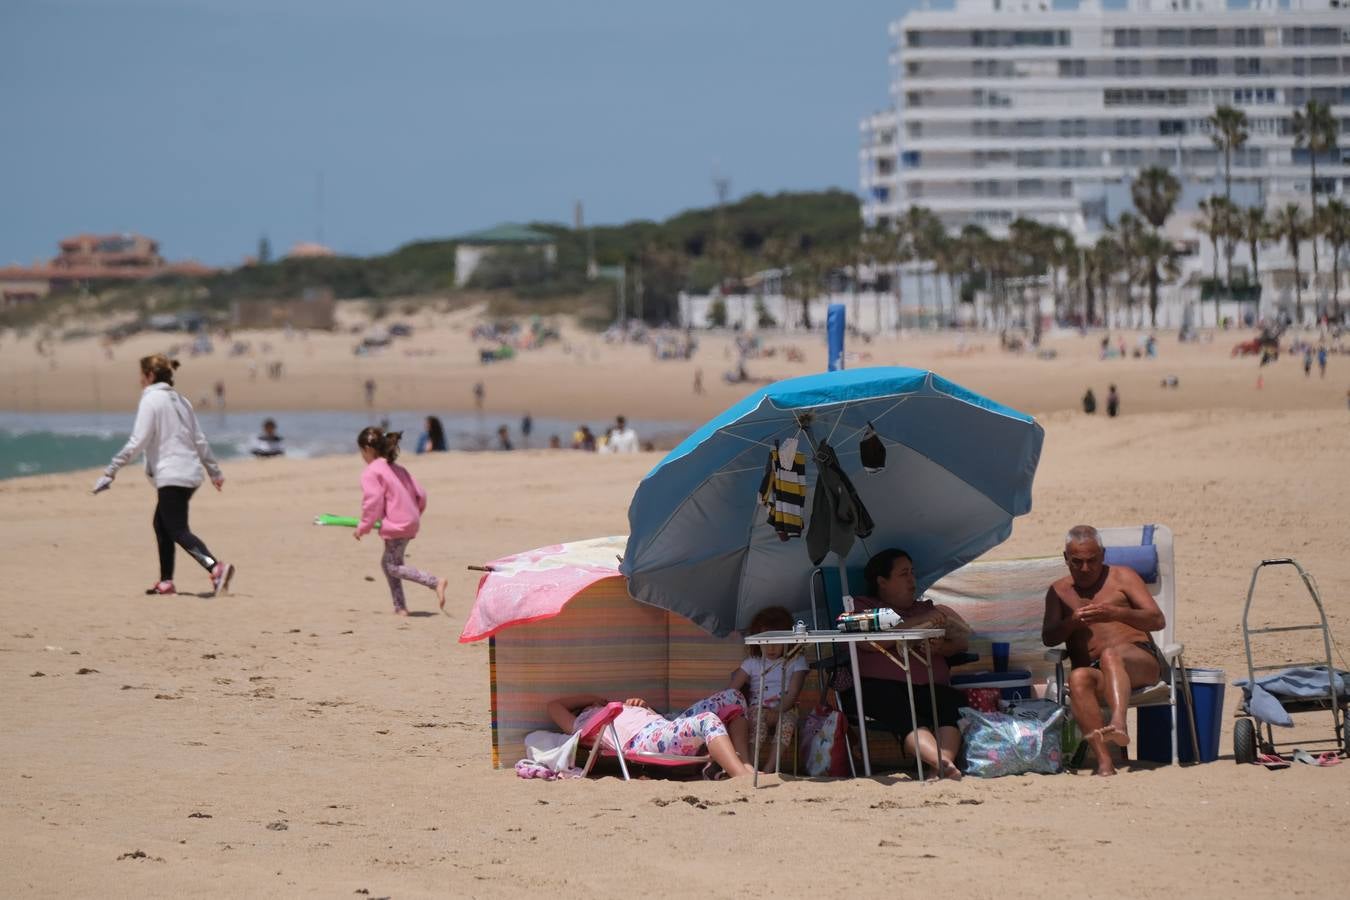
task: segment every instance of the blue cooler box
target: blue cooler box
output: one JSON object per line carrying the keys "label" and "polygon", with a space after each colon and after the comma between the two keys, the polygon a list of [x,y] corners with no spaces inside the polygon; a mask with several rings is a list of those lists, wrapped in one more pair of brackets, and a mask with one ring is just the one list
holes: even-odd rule
{"label": "blue cooler box", "polygon": [[[1199,762],[1210,762],[1218,760],[1226,674],[1224,670],[1211,668],[1187,668],[1195,705],[1195,720],[1199,743]],[[1172,762],[1171,743],[1171,711],[1169,706],[1143,707],[1137,710],[1138,756],[1140,760],[1167,764]],[[1197,759],[1191,736],[1184,688],[1178,679],[1179,702],[1177,707],[1178,753],[1181,762],[1188,763]]]}
{"label": "blue cooler box", "polygon": [[1033,696],[1031,674],[1029,670],[1010,670],[1000,672],[987,671],[957,674],[951,675],[951,686],[959,690],[967,690],[975,688],[987,688],[1000,689],[1002,700],[1028,699]]}

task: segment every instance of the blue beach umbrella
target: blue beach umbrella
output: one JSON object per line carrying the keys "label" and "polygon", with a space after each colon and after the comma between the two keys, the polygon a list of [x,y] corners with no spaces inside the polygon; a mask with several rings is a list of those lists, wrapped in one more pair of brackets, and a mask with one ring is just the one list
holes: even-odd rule
{"label": "blue beach umbrella", "polygon": [[[813,501],[819,470],[812,451],[827,442],[876,525],[867,537],[854,540],[845,560],[828,559],[859,570],[873,553],[897,545],[913,556],[919,591],[1008,538],[1014,517],[1030,511],[1032,483],[1043,441],[1043,430],[1030,416],[992,401],[926,370],[879,366],[787,379],[756,391],[709,422],[671,451],[640,483],[629,509],[630,535],[620,568],[635,599],[678,613],[719,637],[746,626],[756,611],[772,604],[799,611],[809,606],[811,562],[804,538],[781,539],[758,495],[772,448],[795,437],[807,457],[805,520],[824,513]],[[863,469],[859,447],[871,424],[885,449],[885,468],[873,473]]]}

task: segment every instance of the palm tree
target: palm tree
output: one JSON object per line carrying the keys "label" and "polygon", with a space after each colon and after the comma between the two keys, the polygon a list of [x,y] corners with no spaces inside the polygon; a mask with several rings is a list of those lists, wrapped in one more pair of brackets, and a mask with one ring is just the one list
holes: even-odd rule
{"label": "palm tree", "polygon": [[1143,217],[1155,230],[1161,228],[1173,212],[1181,190],[1181,186],[1177,178],[1165,167],[1155,166],[1141,170],[1131,185],[1131,196],[1135,207]]}
{"label": "palm tree", "polygon": [[1151,327],[1157,327],[1157,309],[1159,301],[1159,286],[1164,281],[1172,281],[1179,277],[1179,254],[1172,242],[1163,237],[1156,230],[1144,234],[1138,242],[1137,247],[1141,269],[1142,279],[1148,288],[1150,319]]}
{"label": "palm tree", "polygon": [[1325,236],[1332,254],[1333,291],[1332,296],[1332,316],[1338,322],[1340,317],[1339,300],[1340,260],[1342,252],[1350,242],[1350,207],[1338,199],[1331,199],[1320,209],[1321,223],[1320,231]]}
{"label": "palm tree", "polygon": [[1296,297],[1296,313],[1298,324],[1302,324],[1301,277],[1299,262],[1300,258],[1299,251],[1301,241],[1307,236],[1308,224],[1298,203],[1290,203],[1278,210],[1272,227],[1272,236],[1285,242],[1293,262]]}
{"label": "palm tree", "polygon": [[1251,284],[1259,287],[1258,253],[1260,245],[1264,244],[1269,238],[1270,226],[1262,206],[1258,205],[1240,210],[1239,224],[1242,237],[1248,244],[1252,267]]}
{"label": "palm tree", "polygon": [[[1229,105],[1220,105],[1208,119],[1211,130],[1211,139],[1216,148],[1222,151],[1224,156],[1224,171],[1225,187],[1224,198],[1231,207],[1232,202],[1231,189],[1231,164],[1234,151],[1242,148],[1248,140],[1247,119],[1245,112]],[[1233,256],[1236,238],[1229,238],[1225,243],[1226,274],[1225,281],[1230,291],[1232,278],[1231,273]]]}
{"label": "palm tree", "polygon": [[[920,206],[910,206],[903,219],[902,229],[906,236],[911,259],[920,263],[935,261],[941,243],[945,238],[945,229],[937,215],[927,208]],[[921,311],[923,304],[923,275],[920,271],[916,282],[919,286],[919,305]],[[933,273],[935,297],[937,288],[937,273],[935,269]]]}
{"label": "palm tree", "polygon": [[[858,253],[861,264],[869,267],[873,274],[873,295],[877,295],[883,269],[888,271],[895,252],[894,240],[895,234],[890,227],[879,227],[875,225],[864,229],[858,245]],[[875,304],[875,321],[877,334],[881,332],[881,305],[878,297]]]}
{"label": "palm tree", "polygon": [[1223,294],[1219,289],[1218,266],[1218,247],[1220,239],[1227,239],[1231,242],[1235,229],[1236,208],[1223,197],[1215,195],[1201,201],[1198,205],[1201,215],[1198,225],[1199,230],[1210,239],[1213,257],[1213,270],[1211,286],[1215,303],[1216,317],[1215,324],[1218,325],[1220,314],[1220,301]]}
{"label": "palm tree", "polygon": [[1063,285],[1067,287],[1079,265],[1079,251],[1073,236],[1068,230],[1057,226],[1051,226],[1046,229],[1045,236],[1048,253],[1048,260],[1052,277],[1052,290],[1057,311],[1064,301],[1061,285],[1060,272],[1061,268],[1064,274]]}
{"label": "palm tree", "polygon": [[989,265],[989,252],[990,236],[982,226],[969,224],[963,227],[955,242],[957,263],[968,275],[979,274],[984,284],[984,289],[992,304],[996,304],[993,279]]}
{"label": "palm tree", "polygon": [[[1293,129],[1296,147],[1308,149],[1310,169],[1310,185],[1311,219],[1315,222],[1318,218],[1316,161],[1319,154],[1327,153],[1336,147],[1339,124],[1327,105],[1310,99],[1302,110],[1295,110],[1293,116]],[[1309,233],[1312,243],[1313,271],[1313,284],[1316,289],[1319,274],[1318,250],[1316,236]]]}
{"label": "palm tree", "polygon": [[1126,276],[1126,303],[1131,319],[1135,303],[1133,287],[1136,274],[1141,268],[1139,249],[1144,237],[1149,233],[1141,219],[1130,213],[1122,213],[1114,225],[1107,230],[1112,234],[1122,253],[1123,271]]}
{"label": "palm tree", "polygon": [[[1110,323],[1110,299],[1111,287],[1117,275],[1125,270],[1125,259],[1120,244],[1110,235],[1102,235],[1091,249],[1088,256],[1089,267],[1095,276],[1100,290],[1103,322]],[[1086,321],[1089,325],[1095,316],[1092,306],[1093,295],[1089,291],[1088,298],[1088,308],[1085,315]]]}

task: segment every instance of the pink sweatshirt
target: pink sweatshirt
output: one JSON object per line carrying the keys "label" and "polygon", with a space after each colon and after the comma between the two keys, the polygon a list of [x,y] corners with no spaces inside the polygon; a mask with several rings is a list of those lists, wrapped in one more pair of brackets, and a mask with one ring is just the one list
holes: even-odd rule
{"label": "pink sweatshirt", "polygon": [[420,523],[420,514],[426,509],[427,495],[405,468],[381,458],[376,458],[366,466],[362,474],[361,481],[363,495],[361,520],[356,532],[361,535],[369,533],[377,520],[383,520],[380,534],[383,539],[411,539],[417,535]]}

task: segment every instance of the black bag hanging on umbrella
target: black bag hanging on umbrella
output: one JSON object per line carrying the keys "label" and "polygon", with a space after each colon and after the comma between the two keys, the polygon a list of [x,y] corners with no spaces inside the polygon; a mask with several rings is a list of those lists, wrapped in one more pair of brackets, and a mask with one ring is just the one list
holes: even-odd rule
{"label": "black bag hanging on umbrella", "polygon": [[868,474],[877,474],[884,470],[885,466],[886,452],[884,444],[875,430],[873,424],[869,421],[859,445],[859,453],[861,465]]}
{"label": "black bag hanging on umbrella", "polygon": [[836,452],[823,440],[817,448],[815,455],[818,471],[806,541],[809,556],[813,565],[818,565],[833,550],[841,560],[850,552],[855,537],[865,538],[873,532],[874,522],[849,479],[840,466]]}

